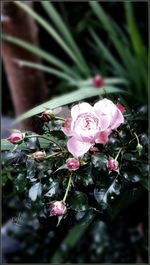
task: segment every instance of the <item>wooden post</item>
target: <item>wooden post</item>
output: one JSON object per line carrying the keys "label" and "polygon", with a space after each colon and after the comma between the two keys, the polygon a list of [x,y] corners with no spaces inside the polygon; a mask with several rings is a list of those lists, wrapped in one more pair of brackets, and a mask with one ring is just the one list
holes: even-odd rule
{"label": "wooden post", "polygon": [[[2,48],[2,56],[4,67],[6,74],[14,106],[16,116],[17,116],[27,111],[42,102],[46,100],[47,96],[47,88],[44,77],[43,73],[38,70],[30,68],[18,66],[14,61],[14,59],[19,59],[24,60],[31,61],[35,63],[41,63],[40,58],[30,53],[24,49],[16,45],[10,43],[6,41],[3,41]],[[23,10],[13,3],[13,1],[7,2],[2,1],[2,25],[3,33],[19,38],[28,42],[34,45],[38,46],[38,32],[37,27],[33,18],[24,12]],[[34,130],[35,131],[39,130],[39,121],[37,126],[36,118],[31,118],[24,121],[20,124],[20,129]],[[31,6],[32,8],[32,1],[22,1]]]}

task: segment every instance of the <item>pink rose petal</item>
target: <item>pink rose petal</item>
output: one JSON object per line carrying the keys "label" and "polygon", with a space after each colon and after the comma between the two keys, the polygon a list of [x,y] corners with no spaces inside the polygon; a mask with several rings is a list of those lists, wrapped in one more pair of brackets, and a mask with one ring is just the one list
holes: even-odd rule
{"label": "pink rose petal", "polygon": [[102,144],[106,144],[108,142],[109,138],[108,138],[111,133],[111,130],[105,130],[107,131],[100,132],[95,142],[98,143]]}
{"label": "pink rose petal", "polygon": [[72,132],[71,128],[72,118],[67,118],[64,123],[62,128],[61,129],[66,136],[72,136]]}
{"label": "pink rose petal", "polygon": [[77,139],[73,137],[69,139],[67,143],[67,147],[69,151],[74,157],[78,157],[83,156],[87,151],[88,153],[88,151],[92,145],[91,143],[82,142],[77,140]]}
{"label": "pink rose petal", "polygon": [[84,102],[79,104],[78,104],[72,107],[71,111],[71,115],[74,121],[75,120],[76,120],[79,115],[85,113],[93,113],[94,111],[93,107],[88,103]]}
{"label": "pink rose petal", "polygon": [[116,105],[119,110],[120,110],[122,114],[127,110],[125,108],[122,104],[118,103]]}

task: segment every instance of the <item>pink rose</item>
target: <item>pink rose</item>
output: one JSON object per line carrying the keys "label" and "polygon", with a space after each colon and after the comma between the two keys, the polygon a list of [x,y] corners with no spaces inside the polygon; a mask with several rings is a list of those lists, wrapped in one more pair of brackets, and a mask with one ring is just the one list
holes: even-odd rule
{"label": "pink rose", "polygon": [[73,171],[77,170],[79,168],[80,164],[78,159],[74,158],[69,158],[68,160],[67,158],[66,165],[68,169],[68,170]]}
{"label": "pink rose", "polygon": [[18,144],[22,142],[23,138],[22,133],[20,132],[13,132],[7,139],[8,141],[14,144]]}
{"label": "pink rose", "polygon": [[100,75],[96,75],[93,79],[92,82],[94,87],[98,88],[103,86],[104,84],[104,80]]}
{"label": "pink rose", "polygon": [[116,159],[110,159],[112,160],[108,160],[106,164],[106,165],[108,169],[108,170],[113,171],[115,171],[118,167],[118,161],[114,160]]}
{"label": "pink rose", "polygon": [[32,158],[36,160],[43,160],[46,156],[45,152],[39,151],[36,152],[32,154]]}
{"label": "pink rose", "polygon": [[65,214],[66,212],[66,208],[65,203],[64,203],[61,201],[58,201],[54,202],[52,205],[51,203],[50,210],[50,214],[53,216],[61,216]]}
{"label": "pink rose", "polygon": [[108,142],[108,138],[112,130],[117,128],[124,120],[123,116],[121,112],[115,104],[111,101],[107,99],[104,99],[97,102],[93,107],[88,103],[84,103],[78,104],[72,107],[71,112],[71,118],[66,120],[62,129],[62,130],[67,136],[71,136],[67,143],[67,147],[69,151],[74,157],[78,157],[84,155],[92,147],[94,143],[98,143],[105,144]]}

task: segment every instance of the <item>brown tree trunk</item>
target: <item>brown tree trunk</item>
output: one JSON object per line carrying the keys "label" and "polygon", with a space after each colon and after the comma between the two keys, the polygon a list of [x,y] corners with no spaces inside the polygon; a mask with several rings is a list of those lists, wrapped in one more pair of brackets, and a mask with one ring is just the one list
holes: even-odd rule
{"label": "brown tree trunk", "polygon": [[[14,59],[18,59],[31,61],[39,64],[41,59],[16,45],[3,41],[2,48],[2,54],[3,62],[9,86],[11,93],[15,111],[16,115],[17,116],[23,113],[37,105],[41,102],[45,101],[47,94],[47,89],[43,73],[38,70],[30,68],[18,66],[14,61]],[[27,14],[11,1],[9,2],[2,2],[2,19],[3,33],[19,38],[37,46],[38,44],[38,32],[37,27],[32,17]],[[20,125],[21,129],[33,130],[37,131],[37,124],[34,117],[29,119],[24,121]],[[32,6],[32,1],[23,1],[28,5]]]}

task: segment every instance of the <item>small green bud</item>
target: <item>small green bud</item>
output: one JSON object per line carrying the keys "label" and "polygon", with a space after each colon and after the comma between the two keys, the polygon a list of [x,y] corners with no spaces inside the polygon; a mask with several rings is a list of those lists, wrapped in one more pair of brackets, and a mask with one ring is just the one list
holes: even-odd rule
{"label": "small green bud", "polygon": [[136,149],[138,152],[140,157],[143,149],[143,146],[141,144],[137,144]]}

